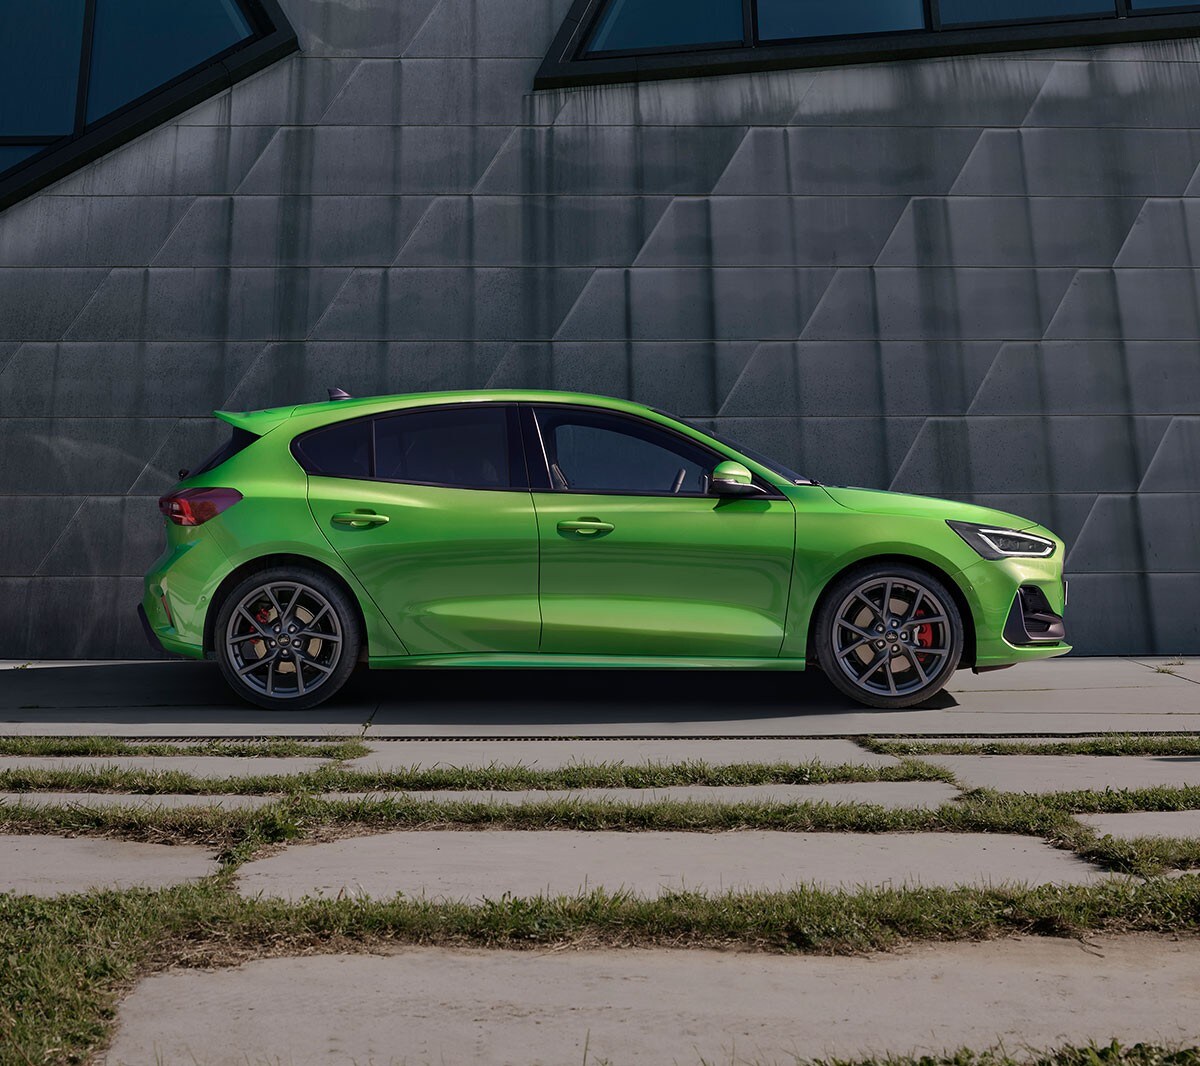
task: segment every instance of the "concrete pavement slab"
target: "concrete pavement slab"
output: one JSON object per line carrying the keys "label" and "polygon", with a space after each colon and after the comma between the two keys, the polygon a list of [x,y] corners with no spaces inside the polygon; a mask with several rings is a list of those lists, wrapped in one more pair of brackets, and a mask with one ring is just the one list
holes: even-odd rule
{"label": "concrete pavement slab", "polygon": [[1160,786],[1200,785],[1200,756],[1170,756],[992,755],[951,755],[947,756],[921,756],[921,760],[950,769],[961,786],[988,788],[1017,793],[1047,793],[1079,790],[1138,789]]}
{"label": "concrete pavement slab", "polygon": [[699,833],[673,832],[478,831],[406,831],[297,846],[243,866],[237,884],[242,895],[299,899],[306,896],[390,898],[398,894],[451,900],[546,895],[571,895],[598,888],[652,897],[683,889],[709,892],[786,889],[803,883],[838,888],[916,884],[938,886],[1014,883],[1091,883],[1105,878],[1099,869],[1031,837],[997,834],[885,834],[750,832]]}
{"label": "concrete pavement slab", "polygon": [[[152,737],[354,736],[370,721],[370,735],[414,738],[671,737],[834,737],[855,735],[1078,734],[1085,732],[1200,732],[1200,686],[1143,668],[1140,675],[1122,660],[1068,659],[1028,665],[979,678],[960,672],[929,707],[900,712],[876,712],[859,707],[835,691],[817,671],[786,673],[514,670],[359,672],[334,700],[312,711],[272,714],[243,705],[232,698],[212,663],[167,662],[7,671],[0,687],[0,732],[11,735],[102,735]],[[1094,664],[1113,662],[1126,687],[1076,689]],[[967,690],[977,682],[1013,687]]]}
{"label": "concrete pavement slab", "polygon": [[389,955],[341,955],[261,960],[226,970],[181,969],[148,977],[121,1003],[114,1043],[99,1059],[106,1066],[159,1062],[165,1066],[235,1066],[388,1063],[499,1066],[505,1064],[611,1062],[624,1066],[745,1062],[779,1063],[811,1058],[927,1054],[1005,1044],[1010,1053],[1068,1045],[1150,1042],[1182,1047],[1200,1042],[1200,1015],[1193,1009],[1200,994],[1200,942],[1162,938],[1099,939],[1085,946],[1074,940],[1031,938],[996,942],[917,946],[896,954],[834,958],[701,951],[533,952],[408,949]]}
{"label": "concrete pavement slab", "polygon": [[0,892],[48,897],[98,888],[164,887],[196,880],[215,873],[219,866],[206,848],[186,845],[173,846],[84,837],[67,838],[37,835],[1,835],[0,840]]}
{"label": "concrete pavement slab", "polygon": [[327,793],[323,799],[349,802],[365,800],[400,799],[446,803],[461,802],[515,805],[568,801],[622,804],[642,804],[662,802],[685,802],[731,804],[797,804],[801,803],[870,804],[890,809],[933,809],[960,796],[958,788],[938,782],[880,782],[857,784],[732,786],[692,786],[646,789],[587,789],[567,791],[498,791],[494,790],[349,793]]}
{"label": "concrete pavement slab", "polygon": [[900,762],[894,757],[870,752],[851,741],[838,739],[822,740],[655,740],[634,738],[623,740],[506,740],[498,738],[490,741],[392,741],[371,744],[370,754],[346,763],[353,770],[380,771],[461,767],[520,766],[538,770],[549,770],[582,764],[619,763],[629,764],[703,762],[714,766],[744,763],[799,764],[818,761],[825,765],[894,766]]}
{"label": "concrete pavement slab", "polygon": [[1093,828],[1102,835],[1109,835],[1121,839],[1135,839],[1145,837],[1174,838],[1200,838],[1200,811],[1180,811],[1176,812],[1135,812],[1119,814],[1091,814],[1077,815],[1078,820]]}
{"label": "concrete pavement slab", "polygon": [[25,793],[0,793],[0,806],[48,807],[55,806],[90,808],[131,808],[141,810],[219,809],[223,810],[256,809],[278,801],[278,797],[271,796],[199,795],[152,795],[108,793],[50,792],[29,792]]}
{"label": "concrete pavement slab", "polygon": [[1200,684],[1200,659],[1193,657],[1156,657],[1138,658],[1136,661],[1152,672],[1156,672],[1156,676],[1170,676],[1188,680],[1194,683]]}
{"label": "concrete pavement slab", "polygon": [[1019,665],[1008,669],[975,674],[968,670],[959,670],[946,687],[952,692],[974,693],[987,691],[1010,692],[1069,689],[1075,691],[1091,689],[1171,687],[1180,679],[1148,669],[1137,660],[1125,658],[1085,658],[1067,657]]}
{"label": "concrete pavement slab", "polygon": [[330,760],[307,758],[188,756],[155,757],[151,756],[85,757],[26,757],[0,756],[0,770],[132,770],[152,772],[178,772],[211,779],[240,778],[306,773],[330,764]]}

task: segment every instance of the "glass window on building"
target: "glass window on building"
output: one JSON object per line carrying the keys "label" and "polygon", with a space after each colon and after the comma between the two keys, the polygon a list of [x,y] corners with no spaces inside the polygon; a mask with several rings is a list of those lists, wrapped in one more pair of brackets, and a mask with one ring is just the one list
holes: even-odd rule
{"label": "glass window on building", "polygon": [[70,134],[74,128],[85,4],[83,0],[39,0],[25,3],[0,3],[0,137],[51,137]]}
{"label": "glass window on building", "polygon": [[587,52],[616,52],[710,46],[720,44],[742,44],[744,35],[742,0],[612,0],[600,19],[588,45]]}
{"label": "glass window on building", "polygon": [[251,27],[235,0],[97,0],[87,115],[89,124],[138,98],[253,35]]}
{"label": "glass window on building", "polygon": [[1095,16],[1116,16],[1115,0],[940,0],[939,7],[942,26],[1003,22],[1022,22]]}
{"label": "glass window on building", "polygon": [[860,35],[925,29],[924,0],[840,0],[830,3],[807,0],[758,0],[758,36],[762,41]]}

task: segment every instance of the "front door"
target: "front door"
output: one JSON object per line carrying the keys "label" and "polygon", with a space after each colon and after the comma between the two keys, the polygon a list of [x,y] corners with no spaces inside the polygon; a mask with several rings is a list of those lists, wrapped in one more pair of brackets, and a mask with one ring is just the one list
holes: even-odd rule
{"label": "front door", "polygon": [[515,405],[477,404],[399,412],[328,427],[303,436],[297,444],[298,456],[309,471],[309,502],[316,523],[392,625],[411,655],[537,652],[539,639],[537,527],[522,456]]}
{"label": "front door", "polygon": [[544,463],[548,488],[533,490],[540,546],[541,652],[557,654],[686,657],[776,657],[783,639],[794,553],[795,511],[782,494],[733,499],[708,495],[708,474],[724,458],[693,440],[648,420],[597,409],[547,405],[525,410],[531,463]]}

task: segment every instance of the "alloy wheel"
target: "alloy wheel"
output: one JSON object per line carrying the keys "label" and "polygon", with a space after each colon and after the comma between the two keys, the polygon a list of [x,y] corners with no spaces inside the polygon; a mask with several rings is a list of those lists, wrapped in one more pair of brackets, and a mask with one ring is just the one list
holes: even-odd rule
{"label": "alloy wheel", "polygon": [[856,688],[876,696],[891,697],[911,695],[933,685],[947,668],[954,641],[949,614],[939,597],[922,583],[908,578],[874,576],[855,587],[836,610],[832,646],[838,667]]}
{"label": "alloy wheel", "polygon": [[277,701],[309,696],[322,686],[336,670],[343,652],[343,631],[337,612],[324,594],[305,583],[293,581],[271,581],[253,589],[239,601],[228,621],[225,637],[229,664],[242,683],[258,694]]}

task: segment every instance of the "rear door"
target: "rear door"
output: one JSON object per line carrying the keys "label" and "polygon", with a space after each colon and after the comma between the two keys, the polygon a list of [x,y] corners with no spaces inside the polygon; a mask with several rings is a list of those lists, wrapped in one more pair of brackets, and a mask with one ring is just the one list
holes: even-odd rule
{"label": "rear door", "polygon": [[540,634],[537,526],[527,480],[515,405],[478,403],[409,410],[336,424],[301,436],[293,445],[294,454],[309,473],[309,502],[316,523],[386,616],[412,655],[537,652]]}
{"label": "rear door", "polygon": [[523,408],[530,468],[534,491],[541,555],[542,652],[558,654],[689,657],[777,657],[782,644],[791,580],[795,535],[795,510],[782,493],[734,499],[708,495],[709,474],[724,458],[695,441],[648,420],[596,408],[539,405]]}

